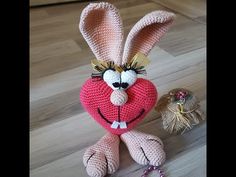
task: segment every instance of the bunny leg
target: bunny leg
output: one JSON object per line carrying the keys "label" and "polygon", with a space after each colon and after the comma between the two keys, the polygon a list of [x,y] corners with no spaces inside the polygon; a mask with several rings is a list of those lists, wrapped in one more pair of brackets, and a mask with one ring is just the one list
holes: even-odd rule
{"label": "bunny leg", "polygon": [[163,144],[161,140],[157,137],[152,135],[147,134],[132,130],[128,132],[121,135],[121,139],[126,145],[129,151],[132,158],[138,163],[142,165],[148,165],[158,166],[163,164],[165,160],[165,153],[163,149]]}
{"label": "bunny leg", "polygon": [[83,157],[83,162],[86,168],[86,170],[89,176],[94,177],[103,177],[107,174],[112,174],[118,169],[119,165],[119,143],[120,141],[119,136],[109,133],[108,133],[103,137],[94,145],[88,148],[85,153]]}

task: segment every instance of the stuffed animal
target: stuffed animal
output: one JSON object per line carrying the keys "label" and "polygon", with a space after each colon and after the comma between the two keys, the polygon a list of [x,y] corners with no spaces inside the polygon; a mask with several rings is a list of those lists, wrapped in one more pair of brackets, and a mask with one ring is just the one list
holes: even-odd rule
{"label": "stuffed animal", "polygon": [[83,162],[86,168],[88,175],[92,177],[102,177],[108,174],[112,174],[116,172],[119,166],[119,146],[120,140],[125,143],[131,156],[138,164],[145,165],[151,165],[157,167],[163,164],[165,160],[165,154],[162,141],[158,137],[134,130],[134,128],[150,111],[156,104],[158,94],[155,85],[151,82],[143,78],[138,78],[138,75],[145,73],[145,67],[148,63],[147,55],[160,39],[166,32],[172,23],[175,15],[172,13],[164,11],[155,11],[148,14],[136,23],[129,33],[124,44],[124,35],[122,22],[118,10],[111,4],[104,2],[98,3],[91,3],[83,10],[80,18],[79,29],[97,59],[92,61],[93,68],[96,72],[83,84],[80,94],[80,99],[82,104],[85,109],[97,123],[107,130],[107,133],[94,145],[88,148],[83,157]]}

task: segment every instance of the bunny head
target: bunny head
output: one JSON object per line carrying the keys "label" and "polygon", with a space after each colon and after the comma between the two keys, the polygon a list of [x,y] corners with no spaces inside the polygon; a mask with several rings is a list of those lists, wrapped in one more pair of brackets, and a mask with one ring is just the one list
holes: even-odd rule
{"label": "bunny head", "polygon": [[157,92],[155,86],[149,81],[145,79],[136,77],[145,72],[144,67],[147,63],[147,56],[150,51],[165,33],[173,22],[174,14],[164,11],[155,11],[148,14],[138,21],[128,34],[125,44],[124,43],[124,37],[122,21],[117,9],[112,5],[105,2],[99,3],[91,3],[82,11],[79,27],[80,31],[96,57],[92,64],[97,73],[92,74],[92,78],[87,80],[82,87],[80,94],[80,99],[83,106],[96,121],[111,133],[119,135],[124,133],[130,130],[142,120],[145,116],[154,106],[157,100]]}

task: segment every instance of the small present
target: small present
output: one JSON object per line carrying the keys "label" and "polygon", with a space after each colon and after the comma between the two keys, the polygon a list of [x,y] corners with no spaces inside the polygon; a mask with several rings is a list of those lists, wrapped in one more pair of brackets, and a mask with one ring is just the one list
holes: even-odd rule
{"label": "small present", "polygon": [[156,105],[155,110],[161,113],[162,120],[163,124],[163,128],[170,133],[183,133],[187,130],[189,130],[193,128],[193,126],[198,124],[203,120],[205,119],[203,112],[200,108],[199,101],[197,97],[189,90],[182,88],[177,88],[172,90],[167,94],[163,95],[158,102],[157,107]]}

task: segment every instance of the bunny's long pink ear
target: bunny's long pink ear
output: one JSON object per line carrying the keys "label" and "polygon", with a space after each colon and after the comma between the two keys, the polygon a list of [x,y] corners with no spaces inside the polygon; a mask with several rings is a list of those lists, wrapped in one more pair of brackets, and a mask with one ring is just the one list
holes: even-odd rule
{"label": "bunny's long pink ear", "polygon": [[122,60],[122,64],[124,64],[128,62],[137,52],[141,52],[145,55],[147,55],[154,46],[167,31],[172,23],[175,16],[174,14],[169,12],[163,11],[155,11],[148,14],[138,21],[131,30],[128,36],[125,44],[123,56]]}
{"label": "bunny's long pink ear", "polygon": [[80,20],[79,28],[82,34],[85,39],[98,60],[109,61],[114,61],[114,63],[120,65],[121,63],[123,47],[123,27],[122,23],[121,18],[117,9],[111,4],[104,2],[98,3],[92,3],[87,6],[82,12]]}

